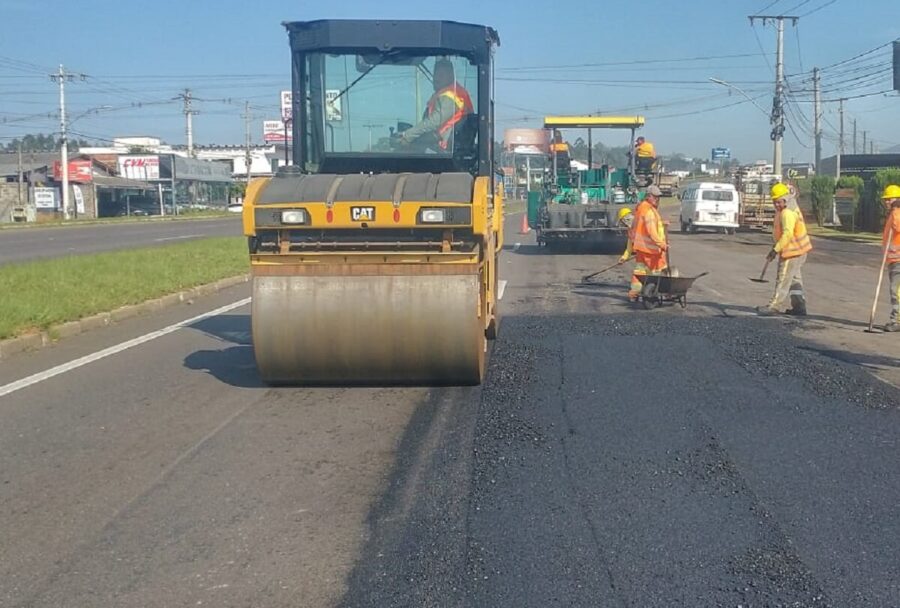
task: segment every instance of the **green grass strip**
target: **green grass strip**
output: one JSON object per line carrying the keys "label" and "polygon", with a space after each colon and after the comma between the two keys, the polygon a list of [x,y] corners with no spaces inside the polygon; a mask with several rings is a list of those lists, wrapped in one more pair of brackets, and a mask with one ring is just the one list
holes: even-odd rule
{"label": "green grass strip", "polygon": [[136,304],[192,287],[247,272],[249,264],[246,242],[242,237],[219,237],[162,246],[75,256],[0,266],[0,339],[12,337],[37,329],[46,329],[52,325],[75,320],[130,304]]}
{"label": "green grass strip", "polygon": [[811,223],[807,224],[809,233],[814,236],[836,240],[850,242],[869,243],[880,244],[882,239],[882,233],[860,232],[848,232],[826,227],[821,227]]}

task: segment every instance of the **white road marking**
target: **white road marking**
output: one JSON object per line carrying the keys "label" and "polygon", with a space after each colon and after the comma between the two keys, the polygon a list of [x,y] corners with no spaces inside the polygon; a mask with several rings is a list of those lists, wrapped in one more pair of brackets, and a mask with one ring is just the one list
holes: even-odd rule
{"label": "white road marking", "polygon": [[54,367],[10,383],[0,387],[0,397],[20,390],[91,363],[169,334],[204,319],[225,313],[250,303],[252,298],[248,297],[238,301],[149,333]]}
{"label": "white road marking", "polygon": [[168,237],[158,238],[154,239],[154,242],[162,242],[167,241],[188,239],[193,238],[198,238],[204,235],[198,234],[190,234],[188,235],[178,236],[172,237]]}
{"label": "white road marking", "polygon": [[507,280],[500,280],[499,282],[498,297],[498,301],[502,299],[506,289],[508,282]]}

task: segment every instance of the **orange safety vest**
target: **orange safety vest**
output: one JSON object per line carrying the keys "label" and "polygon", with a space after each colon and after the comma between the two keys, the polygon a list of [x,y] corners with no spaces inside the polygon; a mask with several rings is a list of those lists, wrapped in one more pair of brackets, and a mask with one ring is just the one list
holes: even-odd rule
{"label": "orange safety vest", "polygon": [[657,255],[662,253],[660,246],[653,240],[650,230],[651,225],[655,226],[655,231],[657,235],[664,238],[665,227],[657,209],[653,207],[654,206],[644,199],[638,206],[635,212],[635,218],[629,235],[632,241],[634,251],[640,252],[652,255]]}
{"label": "orange safety vest", "polygon": [[799,209],[794,210],[786,209],[775,215],[773,235],[776,243],[781,239],[782,235],[781,216],[785,211],[796,214],[797,218],[794,227],[794,232],[791,239],[786,247],[781,250],[780,255],[782,259],[788,259],[798,257],[807,253],[812,250],[811,240],[810,240],[802,213]]}
{"label": "orange safety vest", "polygon": [[457,83],[455,83],[436,92],[429,101],[427,107],[429,116],[434,112],[437,102],[440,97],[448,97],[456,106],[456,110],[452,116],[438,128],[437,133],[439,137],[441,149],[446,149],[448,144],[445,135],[458,123],[462,120],[464,116],[474,113],[474,107],[467,90]]}
{"label": "orange safety vest", "polygon": [[655,158],[655,150],[653,144],[645,141],[643,144],[636,146],[637,157],[642,158]]}
{"label": "orange safety vest", "polygon": [[[891,264],[900,263],[900,230],[896,229],[900,226],[900,207],[894,207],[891,211],[886,220],[883,235],[883,246],[887,246],[887,263]],[[894,229],[890,241],[888,241],[892,226]]]}

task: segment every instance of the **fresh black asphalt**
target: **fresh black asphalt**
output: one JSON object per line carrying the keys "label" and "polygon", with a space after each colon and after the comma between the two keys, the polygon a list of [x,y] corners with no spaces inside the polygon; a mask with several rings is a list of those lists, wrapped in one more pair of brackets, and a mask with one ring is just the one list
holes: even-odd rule
{"label": "fresh black asphalt", "polygon": [[699,606],[883,607],[900,605],[900,437],[896,435],[899,392],[855,368],[803,348],[769,322],[752,319],[688,319],[658,310],[662,314],[596,317],[578,315],[507,318],[492,356],[488,381],[479,399],[437,391],[408,428],[389,489],[370,516],[372,535],[353,573],[342,606],[490,607]]}

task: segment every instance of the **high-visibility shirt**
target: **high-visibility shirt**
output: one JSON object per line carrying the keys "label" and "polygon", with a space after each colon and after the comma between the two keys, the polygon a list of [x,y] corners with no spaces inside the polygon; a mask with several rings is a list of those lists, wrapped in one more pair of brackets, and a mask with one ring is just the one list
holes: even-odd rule
{"label": "high-visibility shirt", "polygon": [[649,142],[645,141],[645,142],[636,146],[636,154],[638,158],[655,158],[655,150],[653,144]]}
{"label": "high-visibility shirt", "polygon": [[451,117],[438,127],[437,131],[442,149],[447,147],[447,133],[451,131],[455,125],[461,121],[466,115],[474,113],[474,108],[469,93],[459,83],[455,83],[436,92],[431,98],[428,103],[427,109],[430,116],[434,111],[438,100],[442,97],[446,98],[452,101],[457,109]]}
{"label": "high-visibility shirt", "polygon": [[649,202],[644,199],[638,206],[634,213],[635,217],[631,232],[634,251],[654,255],[662,253],[665,247],[665,228],[661,217],[657,209]]}
{"label": "high-visibility shirt", "polygon": [[808,234],[804,219],[800,210],[786,208],[775,215],[773,233],[775,241],[774,249],[782,259],[789,259],[801,256],[812,250],[811,240]]}
{"label": "high-visibility shirt", "polygon": [[883,235],[882,245],[887,248],[887,264],[900,263],[900,207],[894,207],[886,219]]}
{"label": "high-visibility shirt", "polygon": [[551,152],[568,152],[569,148],[568,144],[563,142],[564,143],[552,143],[550,147]]}

